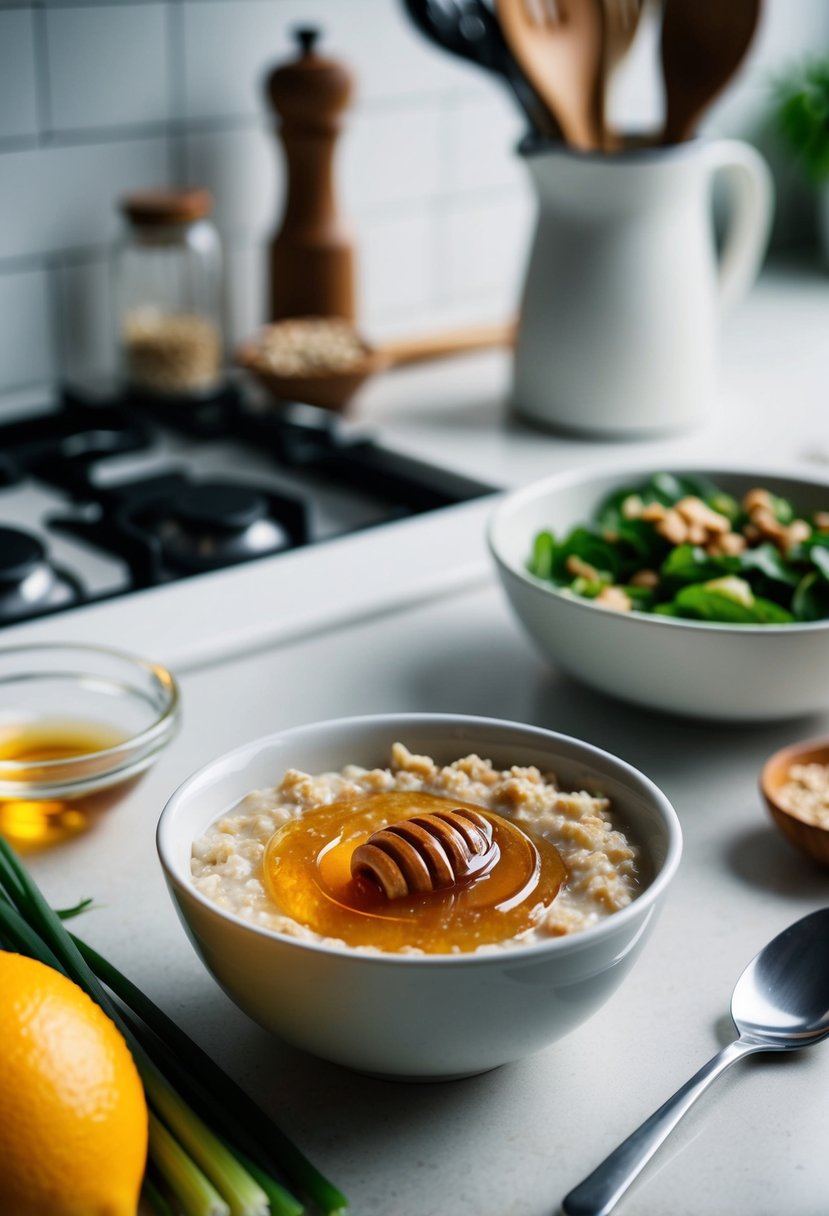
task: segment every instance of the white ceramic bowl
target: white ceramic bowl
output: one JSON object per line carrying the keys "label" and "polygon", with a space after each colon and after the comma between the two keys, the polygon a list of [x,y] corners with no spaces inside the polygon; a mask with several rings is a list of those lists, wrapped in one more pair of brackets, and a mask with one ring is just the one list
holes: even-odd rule
{"label": "white ceramic bowl", "polygon": [[[680,859],[681,837],[677,816],[666,798],[648,779],[625,762],[586,744],[546,730],[484,718],[423,714],[397,714],[348,719],[308,725],[260,739],[215,760],[187,780],[173,795],[160,817],[157,844],[168,885],[184,925],[203,961],[230,997],[257,1022],[301,1049],[368,1073],[414,1079],[448,1078],[474,1074],[537,1051],[578,1026],[608,998],[633,965]],[[643,872],[652,874],[648,886],[632,904],[585,932],[501,952],[447,956],[382,955],[305,942],[255,926],[220,908],[194,889],[190,880],[190,846],[215,818],[251,789],[273,786],[290,766],[316,774],[354,763],[369,767],[387,765],[392,744],[397,740],[444,763],[474,751],[501,766],[534,764],[557,773],[567,789],[600,782],[643,854]]]}
{"label": "white ceramic bowl", "polygon": [[[825,710],[829,705],[829,621],[759,626],[721,624],[665,618],[651,614],[615,612],[565,594],[531,575],[526,567],[536,532],[548,528],[560,537],[577,524],[588,522],[603,499],[614,490],[641,482],[656,470],[652,467],[609,471],[584,470],[557,475],[508,495],[496,510],[488,530],[489,546],[509,599],[520,621],[542,653],[555,665],[594,688],[635,703],[680,714],[716,720],[771,720]],[[672,467],[669,471],[707,476],[726,491],[739,496],[756,485],[788,497],[804,512],[828,508],[829,483],[760,470],[726,470]]]}

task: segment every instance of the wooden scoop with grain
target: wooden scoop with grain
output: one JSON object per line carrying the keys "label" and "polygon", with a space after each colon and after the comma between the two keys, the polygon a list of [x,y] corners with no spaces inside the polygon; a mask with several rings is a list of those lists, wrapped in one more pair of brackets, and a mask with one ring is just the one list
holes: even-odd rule
{"label": "wooden scoop with grain", "polygon": [[513,345],[515,337],[515,324],[511,323],[471,327],[428,336],[370,346],[347,321],[333,317],[307,317],[278,321],[263,328],[257,339],[244,345],[237,353],[238,362],[257,379],[269,394],[283,401],[297,401],[333,410],[343,409],[369,377],[394,367],[482,349]]}

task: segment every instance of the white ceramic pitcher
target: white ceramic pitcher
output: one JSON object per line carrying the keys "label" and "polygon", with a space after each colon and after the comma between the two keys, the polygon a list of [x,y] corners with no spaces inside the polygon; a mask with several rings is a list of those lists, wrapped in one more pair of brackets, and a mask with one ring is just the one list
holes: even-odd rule
{"label": "white ceramic pitcher", "polygon": [[[562,149],[527,151],[526,159],[539,199],[537,226],[526,277],[515,360],[513,401],[517,413],[546,426],[589,434],[621,437],[682,430],[702,420],[713,403],[718,330],[724,313],[746,292],[757,274],[767,242],[773,205],[771,177],[761,156],[742,141],[697,141],[669,148],[623,152],[614,156],[586,155]],[[728,217],[719,255],[715,246],[712,196],[714,177],[722,174],[727,187]]]}

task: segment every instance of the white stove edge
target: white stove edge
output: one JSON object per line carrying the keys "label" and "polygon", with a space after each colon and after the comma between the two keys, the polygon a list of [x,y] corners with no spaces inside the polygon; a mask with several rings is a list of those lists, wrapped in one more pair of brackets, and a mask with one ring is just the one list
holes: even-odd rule
{"label": "white stove edge", "polygon": [[182,673],[239,655],[281,644],[424,600],[457,593],[492,578],[492,565],[485,544],[486,524],[498,497],[491,495],[272,557],[0,629],[0,649],[40,643],[79,643],[109,646],[136,654]]}

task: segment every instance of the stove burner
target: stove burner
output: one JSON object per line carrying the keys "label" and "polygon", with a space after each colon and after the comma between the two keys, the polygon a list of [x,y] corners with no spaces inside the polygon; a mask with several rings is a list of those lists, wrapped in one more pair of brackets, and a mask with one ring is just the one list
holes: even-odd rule
{"label": "stove burner", "polygon": [[72,389],[64,389],[57,410],[0,425],[0,485],[12,485],[29,475],[83,498],[87,488],[89,467],[101,458],[147,450],[153,442],[153,432],[146,420],[117,403],[90,404]]}
{"label": "stove burner", "polygon": [[0,620],[10,620],[25,617],[54,608],[69,606],[83,597],[78,583],[69,575],[52,566],[48,561],[46,549],[37,537],[16,529],[0,527]]}
{"label": "stove burner", "polygon": [[293,542],[286,528],[269,516],[268,501],[264,495],[246,487],[219,482],[185,486],[157,509],[157,522],[151,526],[161,541],[163,558],[171,568],[189,572],[203,571],[274,553],[291,546]]}
{"label": "stove burner", "polygon": [[233,532],[248,528],[257,521],[267,516],[267,504],[263,496],[254,490],[234,485],[218,483],[204,483],[187,487],[178,494],[171,506],[178,521],[186,526],[200,529]]}
{"label": "stove burner", "polygon": [[46,549],[37,538],[27,533],[12,528],[0,527],[0,585],[17,585],[23,581],[46,561]]}
{"label": "stove burner", "polygon": [[49,524],[54,530],[80,539],[127,562],[135,589],[153,586],[177,577],[211,571],[308,543],[309,529],[306,504],[293,496],[238,483],[219,481],[193,481],[184,472],[170,472],[158,476],[121,483],[109,488],[90,488],[89,502],[80,515],[50,517]]}

